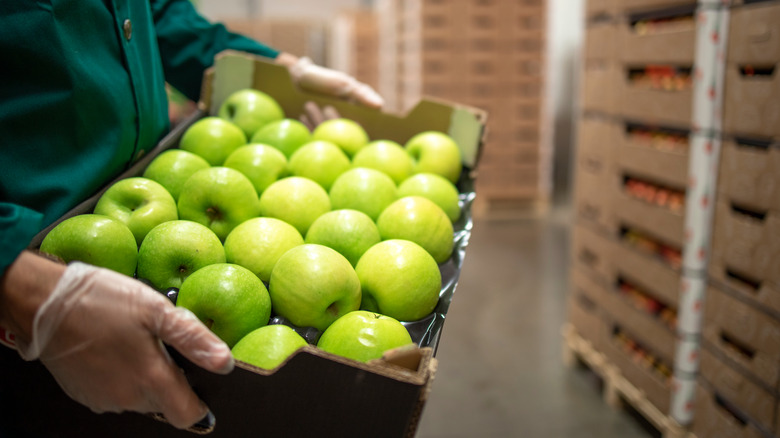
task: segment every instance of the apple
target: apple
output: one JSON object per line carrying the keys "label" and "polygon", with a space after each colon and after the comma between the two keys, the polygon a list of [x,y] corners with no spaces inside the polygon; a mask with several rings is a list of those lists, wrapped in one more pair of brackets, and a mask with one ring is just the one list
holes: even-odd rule
{"label": "apple", "polygon": [[347,259],[336,251],[325,246],[314,244],[305,244],[293,248],[285,253],[278,261],[272,272],[269,289],[274,312],[299,327],[313,327],[321,331],[326,329],[334,321],[347,313],[359,309],[361,298],[360,282],[354,269]]}
{"label": "apple", "polygon": [[398,197],[415,196],[422,196],[432,201],[443,209],[453,223],[460,217],[461,209],[459,202],[459,192],[455,185],[445,178],[439,175],[430,173],[420,173],[412,176],[398,186]]}
{"label": "apple", "polygon": [[325,121],[316,127],[312,134],[312,140],[321,140],[328,141],[337,145],[351,158],[362,148],[369,142],[369,138],[363,127],[356,122],[352,120],[344,118],[337,118]]}
{"label": "apple", "polygon": [[305,144],[291,156],[289,162],[289,170],[294,175],[311,179],[321,185],[326,191],[330,189],[333,183],[341,174],[350,169],[351,165],[350,159],[347,156],[339,147],[332,143],[327,141],[315,141]]}
{"label": "apple", "polygon": [[195,172],[186,182],[182,189],[178,202],[179,215],[181,219],[191,220],[207,226],[215,232],[219,239],[223,241],[233,228],[246,220],[258,216],[259,207],[258,196],[254,186],[248,178],[237,170],[225,167],[213,167]]}
{"label": "apple", "polygon": [[331,210],[330,200],[326,191],[315,182],[307,178],[292,176],[276,181],[267,188],[260,197],[260,215],[280,219],[292,225],[304,236],[312,223],[321,215]]}
{"label": "apple", "polygon": [[288,118],[271,122],[261,128],[252,135],[251,140],[252,143],[260,143],[270,145],[277,149],[284,154],[286,158],[290,158],[297,149],[311,140],[311,133],[307,127],[301,122],[297,120]]}
{"label": "apple", "polygon": [[176,305],[190,310],[215,334],[231,348],[246,335],[255,330],[268,324],[271,312],[271,303],[267,289],[260,279],[250,271],[240,266],[227,263],[207,265],[197,270],[184,280],[179,290]]}
{"label": "apple", "polygon": [[179,288],[184,280],[191,274],[201,268],[208,265],[225,262],[225,252],[222,244],[216,234],[209,228],[198,223],[186,220],[177,220],[162,223],[154,228],[149,232],[138,250],[138,278],[146,280],[155,288],[162,291],[173,287]]}
{"label": "apple", "polygon": [[129,276],[134,275],[138,258],[138,247],[132,232],[123,222],[104,215],[94,214],[80,214],[64,220],[55,226],[44,238],[40,247],[41,252],[55,256],[67,263],[74,261],[79,261],[101,267],[107,268]]}
{"label": "apple", "polygon": [[369,143],[368,145],[356,153],[352,160],[353,167],[359,167],[372,168],[381,171],[391,177],[396,184],[400,184],[413,174],[414,164],[412,159],[403,147],[394,141],[386,140],[378,140]]}
{"label": "apple", "polygon": [[255,188],[259,196],[268,186],[277,180],[287,175],[287,158],[278,150],[270,145],[262,144],[248,144],[250,145],[241,146],[228,156],[224,163],[224,167],[232,168],[238,170],[248,178]]}
{"label": "apple", "polygon": [[324,214],[314,221],[306,234],[305,243],[324,245],[337,251],[348,259],[354,267],[364,252],[377,243],[382,241],[377,227],[373,220],[366,214],[356,210],[346,209],[332,211]]}
{"label": "apple", "polygon": [[385,208],[397,199],[397,187],[391,178],[378,170],[365,168],[355,168],[347,171],[337,178],[331,187],[329,195],[333,209],[352,209],[360,211],[368,215],[372,220],[376,220]]}
{"label": "apple", "polygon": [[428,131],[417,134],[408,141],[405,146],[407,153],[414,159],[414,173],[433,173],[441,175],[453,183],[457,183],[462,169],[461,153],[458,146],[451,137],[444,133],[433,131]]}
{"label": "apple", "polygon": [[171,149],[161,153],[150,162],[142,176],[155,181],[162,185],[173,196],[174,200],[177,200],[182,187],[188,178],[196,171],[210,167],[210,164],[203,158],[193,153],[180,149]]}
{"label": "apple", "polygon": [[294,247],[304,244],[304,239],[295,227],[278,219],[267,217],[258,217],[246,221],[234,228],[225,240],[224,245],[227,262],[240,265],[250,270],[266,283],[270,281],[271,272],[279,258],[286,252]]}
{"label": "apple", "polygon": [[336,321],[323,333],[317,344],[318,348],[336,355],[363,362],[381,358],[386,351],[414,343],[408,331],[399,321],[391,317],[372,312],[359,310],[347,314]]}
{"label": "apple", "polygon": [[361,309],[377,312],[404,321],[415,321],[423,318],[431,313],[437,304],[442,284],[442,277],[437,263],[429,253],[416,243],[406,240],[391,239],[380,242],[369,249],[358,262],[356,270],[361,283],[362,297]]}
{"label": "apple", "polygon": [[259,129],[272,122],[280,120],[284,118],[284,111],[275,99],[264,93],[258,90],[250,89],[242,89],[231,94],[221,105],[218,111],[218,116],[223,119],[230,121],[239,127],[245,135],[246,139],[250,139]]}
{"label": "apple", "polygon": [[94,209],[94,213],[109,216],[126,224],[133,234],[139,247],[148,232],[157,225],[164,222],[178,219],[177,205],[172,196],[163,186],[153,180],[141,177],[133,177],[119,180],[107,189],[100,197]]}
{"label": "apple", "polygon": [[203,158],[212,166],[221,166],[230,153],[239,147],[247,143],[247,138],[239,127],[228,121],[217,117],[206,117],[191,125],[182,136],[179,145],[180,149],[191,152]]}
{"label": "apple", "polygon": [[272,370],[280,365],[297,350],[308,345],[305,339],[289,326],[278,324],[261,327],[251,332],[241,339],[231,350],[234,358],[266,370]]}
{"label": "apple", "polygon": [[378,218],[376,223],[383,240],[396,239],[402,239],[415,242],[431,254],[437,263],[443,263],[449,258],[452,252],[454,243],[454,232],[452,223],[444,210],[433,202],[420,196],[407,196],[399,199],[387,207]]}

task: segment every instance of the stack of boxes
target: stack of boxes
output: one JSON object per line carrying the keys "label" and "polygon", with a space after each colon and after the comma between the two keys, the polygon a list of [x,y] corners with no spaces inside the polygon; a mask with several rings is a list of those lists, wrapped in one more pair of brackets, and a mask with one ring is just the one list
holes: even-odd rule
{"label": "stack of boxes", "polygon": [[709,281],[704,309],[700,370],[693,430],[697,436],[734,437],[780,436],[780,287],[780,1],[767,1],[754,4],[733,6],[731,12],[724,93],[723,143],[718,174],[711,254],[708,270]]}
{"label": "stack of boxes", "polygon": [[479,169],[478,189],[480,202],[507,202],[527,205],[528,201],[537,201],[548,197],[551,160],[543,105],[545,49],[545,0],[396,0],[379,3],[380,27],[383,31],[380,43],[385,50],[381,53],[380,69],[386,80],[380,77],[381,92],[402,111],[410,108],[423,96],[436,97],[477,107],[489,111],[488,134]]}
{"label": "stack of boxes", "polygon": [[233,18],[220,20],[228,29],[264,43],[278,50],[300,56],[307,56],[315,63],[319,65],[326,65],[328,57],[327,49],[328,31],[327,26],[322,22],[314,20],[306,20],[275,18],[254,18],[240,19]]}
{"label": "stack of boxes", "polygon": [[[672,395],[672,368],[678,359],[676,331],[681,293],[682,254],[688,240],[684,227],[686,191],[689,186],[689,136],[697,129],[692,122],[697,20],[695,0],[588,0],[582,100],[575,188],[576,223],[574,227],[569,320],[579,335],[586,340],[661,413],[669,415]],[[737,2],[730,8],[723,114],[722,152],[717,180],[717,198],[715,204],[706,296],[701,304],[701,349],[693,360],[700,364],[695,404],[684,408],[694,411],[692,429],[698,437],[780,437],[780,195],[780,1],[759,2]]]}
{"label": "stack of boxes", "polygon": [[365,84],[377,89],[379,84],[379,38],[378,17],[376,13],[369,9],[358,9],[354,10],[344,10],[338,13],[331,26],[330,33],[329,67],[349,74]]}

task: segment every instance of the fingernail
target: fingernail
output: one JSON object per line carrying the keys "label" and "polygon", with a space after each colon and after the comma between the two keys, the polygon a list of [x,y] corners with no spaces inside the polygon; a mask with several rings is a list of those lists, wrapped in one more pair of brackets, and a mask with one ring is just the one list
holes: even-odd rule
{"label": "fingernail", "polygon": [[202,419],[193,425],[192,428],[197,431],[209,431],[214,428],[216,419],[212,412],[208,409],[206,416]]}
{"label": "fingernail", "polygon": [[226,374],[232,371],[234,367],[234,360],[230,350],[225,344],[215,344],[211,350],[211,356],[213,361],[217,364],[222,362],[227,357],[227,361],[222,366],[214,371],[220,374]]}

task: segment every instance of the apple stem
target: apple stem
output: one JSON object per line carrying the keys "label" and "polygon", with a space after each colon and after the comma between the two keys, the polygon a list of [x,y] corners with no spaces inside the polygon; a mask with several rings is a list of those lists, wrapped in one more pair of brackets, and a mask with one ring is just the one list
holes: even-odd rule
{"label": "apple stem", "polygon": [[211,329],[214,323],[214,321],[213,319],[209,319],[205,321],[204,324],[208,329]]}

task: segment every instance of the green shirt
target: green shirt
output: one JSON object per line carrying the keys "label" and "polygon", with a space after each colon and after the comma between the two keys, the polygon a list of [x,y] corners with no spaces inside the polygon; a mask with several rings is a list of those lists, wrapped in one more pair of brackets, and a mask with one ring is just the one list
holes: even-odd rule
{"label": "green shirt", "polygon": [[191,99],[198,100],[204,70],[212,64],[215,54],[228,48],[275,58],[279,52],[249,39],[229,32],[222,25],[209,23],[196,12],[189,0],[27,0],[0,2],[0,118],[0,275],[29,243],[33,236],[78,203],[88,197],[156,144],[168,129],[168,105],[164,86],[167,81]]}

